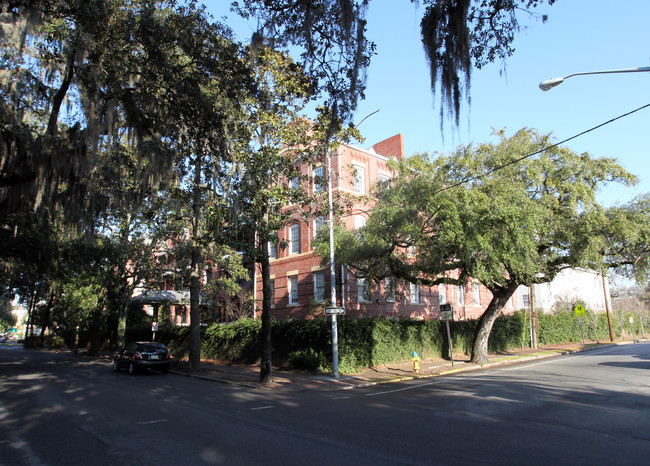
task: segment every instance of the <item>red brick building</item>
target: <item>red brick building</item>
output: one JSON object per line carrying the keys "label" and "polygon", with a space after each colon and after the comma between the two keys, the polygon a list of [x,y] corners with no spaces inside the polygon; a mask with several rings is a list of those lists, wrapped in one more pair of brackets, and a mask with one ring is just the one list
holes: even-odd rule
{"label": "red brick building", "polygon": [[[390,279],[384,280],[380,287],[369,294],[364,280],[359,280],[346,268],[337,265],[337,304],[346,308],[346,314],[354,317],[375,316],[408,317],[418,319],[436,319],[440,317],[439,304],[451,303],[455,311],[455,318],[461,320],[480,316],[492,298],[491,294],[485,287],[471,281],[462,286],[442,285],[434,287],[419,286]],[[321,265],[321,258],[314,254],[311,243],[318,229],[327,226],[327,218],[301,218],[296,215],[294,220],[278,233],[279,240],[287,242],[288,248],[271,247],[271,276],[274,292],[273,316],[279,318],[306,318],[310,316],[323,314],[323,305],[330,299],[330,267]],[[351,214],[341,219],[348,229],[355,229],[364,225],[372,204],[361,197],[371,194],[372,185],[392,177],[388,164],[391,158],[401,159],[405,157],[403,137],[399,134],[376,144],[367,150],[346,144],[342,145],[332,154],[332,193],[346,193],[359,196],[359,201],[353,207]],[[303,167],[303,173],[317,180],[326,179],[327,169],[325,159],[323,164],[314,168]],[[262,298],[261,274],[258,267],[255,276],[255,294],[259,312]],[[311,184],[307,189],[326,192],[327,182]],[[506,308],[516,309],[511,303]]]}

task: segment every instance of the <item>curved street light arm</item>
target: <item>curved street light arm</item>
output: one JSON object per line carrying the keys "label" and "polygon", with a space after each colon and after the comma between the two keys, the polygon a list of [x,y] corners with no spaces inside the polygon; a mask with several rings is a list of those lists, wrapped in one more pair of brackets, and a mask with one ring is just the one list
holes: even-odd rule
{"label": "curved street light arm", "polygon": [[584,75],[601,74],[619,73],[642,72],[650,72],[650,67],[638,67],[634,68],[631,68],[608,70],[574,73],[564,77],[554,78],[549,79],[540,83],[539,88],[543,91],[547,91],[556,86],[564,82],[564,80],[574,76]]}

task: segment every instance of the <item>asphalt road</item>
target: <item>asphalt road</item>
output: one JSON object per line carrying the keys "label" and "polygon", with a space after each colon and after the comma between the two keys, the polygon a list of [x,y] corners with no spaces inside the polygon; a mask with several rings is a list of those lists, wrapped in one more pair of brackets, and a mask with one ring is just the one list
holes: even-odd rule
{"label": "asphalt road", "polygon": [[407,464],[628,465],[650,464],[650,343],[636,343],[511,366],[430,379],[331,392],[294,392],[245,389],[171,374],[148,373],[136,376],[112,372],[109,361],[74,358],[67,354],[53,354],[0,347],[0,465],[246,464],[321,465]]}

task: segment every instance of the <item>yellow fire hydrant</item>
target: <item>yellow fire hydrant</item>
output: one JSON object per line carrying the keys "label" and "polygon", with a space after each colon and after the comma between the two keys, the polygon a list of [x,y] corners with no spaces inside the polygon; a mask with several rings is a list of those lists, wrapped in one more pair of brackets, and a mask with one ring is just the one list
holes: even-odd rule
{"label": "yellow fire hydrant", "polygon": [[414,351],[412,354],[413,368],[414,372],[416,373],[420,373],[420,368],[419,366],[420,358],[417,352]]}

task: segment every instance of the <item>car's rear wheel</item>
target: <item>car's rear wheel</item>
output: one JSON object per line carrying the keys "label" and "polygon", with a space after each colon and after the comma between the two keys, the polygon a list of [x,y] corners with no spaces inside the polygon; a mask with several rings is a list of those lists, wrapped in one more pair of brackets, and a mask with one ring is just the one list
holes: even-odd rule
{"label": "car's rear wheel", "polygon": [[128,369],[129,374],[133,375],[136,374],[137,370],[134,364],[132,363],[130,363]]}
{"label": "car's rear wheel", "polygon": [[114,360],[112,366],[113,370],[115,371],[119,371],[119,366],[117,360]]}
{"label": "car's rear wheel", "polygon": [[161,373],[163,374],[167,374],[169,369],[170,368],[163,368],[162,370],[161,368]]}

